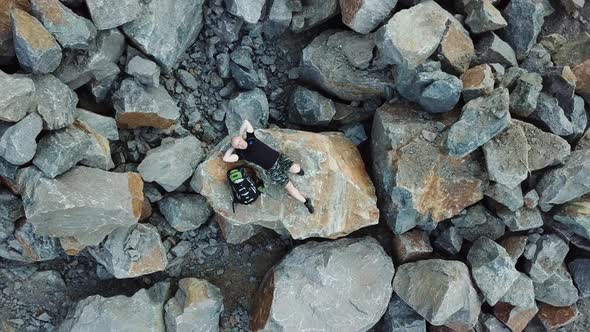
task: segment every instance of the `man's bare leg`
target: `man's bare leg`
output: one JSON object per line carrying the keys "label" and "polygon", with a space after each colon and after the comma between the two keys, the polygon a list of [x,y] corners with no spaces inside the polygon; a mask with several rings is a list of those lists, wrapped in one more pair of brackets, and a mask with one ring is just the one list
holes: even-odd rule
{"label": "man's bare leg", "polygon": [[285,186],[285,188],[289,194],[291,196],[302,203],[305,203],[306,199],[299,191],[297,188],[295,188],[293,184],[289,181]]}

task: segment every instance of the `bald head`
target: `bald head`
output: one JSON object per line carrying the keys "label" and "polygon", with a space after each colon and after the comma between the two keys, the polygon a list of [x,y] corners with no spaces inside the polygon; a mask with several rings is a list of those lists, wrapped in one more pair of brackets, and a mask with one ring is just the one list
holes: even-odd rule
{"label": "bald head", "polygon": [[236,149],[246,149],[248,145],[246,141],[240,136],[233,136],[231,140],[231,145]]}

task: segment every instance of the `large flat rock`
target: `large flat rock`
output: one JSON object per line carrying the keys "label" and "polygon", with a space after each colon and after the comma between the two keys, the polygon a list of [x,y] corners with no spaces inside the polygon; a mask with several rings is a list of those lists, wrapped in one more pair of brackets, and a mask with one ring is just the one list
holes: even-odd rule
{"label": "large flat rock", "polygon": [[255,331],[301,331],[305,330],[326,331],[366,331],[376,323],[386,311],[392,292],[391,282],[394,272],[393,264],[377,241],[371,238],[345,239],[324,243],[309,242],[294,249],[276,266],[266,275],[256,299],[251,328]]}
{"label": "large flat rock", "polygon": [[291,175],[291,182],[314,201],[315,214],[309,214],[303,205],[290,197],[284,189],[272,184],[269,178],[258,169],[258,173],[266,184],[266,192],[250,205],[236,205],[236,212],[232,213],[232,196],[227,183],[226,173],[228,169],[236,167],[239,163],[227,163],[222,160],[222,155],[229,146],[227,139],[221,142],[208,159],[199,166],[191,183],[194,190],[207,198],[213,209],[223,222],[237,227],[241,226],[250,227],[256,225],[272,229],[283,234],[289,234],[296,239],[303,239],[312,237],[337,238],[364,227],[378,223],[379,216],[373,184],[365,170],[363,162],[355,145],[340,133],[325,133],[319,134],[301,131],[276,129],[272,130],[260,130],[255,133],[259,139],[288,156],[305,170],[305,177]]}

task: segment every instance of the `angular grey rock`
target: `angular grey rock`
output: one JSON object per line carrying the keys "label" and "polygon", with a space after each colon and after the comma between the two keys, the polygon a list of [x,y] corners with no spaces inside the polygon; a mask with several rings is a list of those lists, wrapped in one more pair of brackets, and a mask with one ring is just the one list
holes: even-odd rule
{"label": "angular grey rock", "polygon": [[140,83],[133,79],[126,79],[121,83],[121,87],[113,94],[113,105],[116,111],[116,118],[118,126],[122,128],[152,127],[159,128],[167,128],[173,125],[180,115],[179,109],[174,101],[165,89],[161,86],[157,88],[148,86],[144,86]]}
{"label": "angular grey rock", "polygon": [[119,140],[119,135],[115,120],[111,117],[100,115],[96,113],[86,110],[78,108],[76,111],[76,120],[81,123],[87,126],[97,133],[109,140],[114,141]]}
{"label": "angular grey rock", "polygon": [[501,80],[500,85],[505,87],[511,91],[513,91],[516,85],[517,79],[521,76],[528,73],[527,71],[521,68],[517,67],[511,67],[506,70],[506,71]]}
{"label": "angular grey rock", "polygon": [[466,265],[459,261],[450,261],[438,259],[431,259],[400,265],[393,281],[393,288],[400,298],[433,325],[438,326],[444,325],[453,329],[469,329],[476,324],[480,311],[480,303],[470,277],[469,270]]}
{"label": "angular grey rock", "polygon": [[135,20],[140,13],[141,9],[140,0],[124,0],[120,1],[114,0],[88,0],[86,1],[92,20],[98,29],[103,30],[114,28]]}
{"label": "angular grey rock", "polygon": [[544,235],[536,242],[537,246],[537,250],[533,258],[526,266],[527,271],[532,280],[536,283],[542,283],[549,279],[559,268],[562,264],[569,250],[568,244],[558,236],[554,234],[547,235]]}
{"label": "angular grey rock", "polygon": [[463,108],[460,120],[451,126],[449,130],[446,145],[450,156],[466,156],[496,136],[509,126],[511,118],[509,111],[509,94],[507,89],[503,88],[497,88],[490,96],[477,98],[468,102]]}
{"label": "angular grey rock", "polygon": [[[276,266],[268,272],[261,285],[261,290],[255,304],[251,326],[253,330],[294,330],[316,329],[323,330],[330,329],[334,318],[341,323],[340,328],[344,330],[357,331],[367,330],[377,323],[386,310],[391,296],[392,289],[391,282],[394,272],[394,268],[390,258],[376,240],[367,237],[359,239],[343,239],[324,243],[309,242],[294,249]],[[318,305],[324,309],[317,311]]]}
{"label": "angular grey rock", "polygon": [[85,133],[89,142],[89,147],[83,154],[83,158],[80,162],[82,165],[107,170],[114,168],[114,164],[111,155],[110,145],[108,139],[88,125],[79,121],[75,121],[75,126]]}
{"label": "angular grey rock", "polygon": [[362,35],[349,31],[343,31],[333,34],[330,38],[330,45],[339,48],[350,64],[359,69],[367,69],[369,66],[373,57],[373,51],[375,47],[375,43],[373,35]]}
{"label": "angular grey rock", "polygon": [[253,90],[239,93],[237,96],[229,101],[227,106],[228,108],[225,119],[225,123],[229,133],[238,133],[238,132],[243,120],[249,120],[254,128],[264,128],[268,126],[269,112],[269,107],[266,95],[262,89],[255,89]]}
{"label": "angular grey rock", "polygon": [[510,188],[505,186],[501,184],[493,184],[486,190],[485,195],[512,211],[516,211],[523,206],[524,202],[522,190],[520,186],[516,186],[515,188]]}
{"label": "angular grey rock", "polygon": [[45,74],[53,72],[59,65],[62,59],[62,49],[56,41],[37,19],[20,9],[15,8],[10,11],[12,22],[13,38],[16,55],[21,66],[25,71],[37,74]]}
{"label": "angular grey rock", "polygon": [[514,51],[509,44],[502,40],[494,33],[490,32],[485,34],[475,45],[476,59],[476,63],[480,64],[487,63],[499,63],[507,68],[518,65]]}
{"label": "angular grey rock", "polygon": [[574,129],[572,124],[566,116],[564,110],[559,106],[557,98],[553,97],[545,92],[542,92],[539,97],[536,110],[531,116],[534,119],[539,121],[553,133],[560,136],[568,136],[574,134]]}
{"label": "angular grey rock", "polygon": [[573,279],[581,297],[582,298],[586,298],[590,297],[590,259],[578,258],[569,263],[568,266],[569,270],[572,275]]}
{"label": "angular grey rock", "polygon": [[441,62],[446,72],[458,75],[462,74],[469,66],[475,55],[475,51],[473,42],[468,32],[463,27],[463,26],[457,23],[458,24],[451,24],[443,36],[437,52],[437,57]]}
{"label": "angular grey rock", "polygon": [[426,332],[426,321],[400,298],[396,293],[393,293],[386,312],[385,311],[383,330],[385,332]]}
{"label": "angular grey rock", "polygon": [[534,282],[535,296],[536,300],[549,304],[553,306],[563,307],[571,305],[577,302],[579,298],[578,289],[574,286],[573,281],[564,264],[560,264],[552,275],[543,282]]}
{"label": "angular grey rock", "polygon": [[169,192],[176,190],[184,181],[191,177],[200,161],[203,157],[203,152],[201,146],[201,142],[193,136],[188,136],[180,139],[164,139],[159,147],[154,149],[150,150],[138,167],[142,177],[146,182],[156,182]]}
{"label": "angular grey rock", "polygon": [[337,0],[311,0],[303,3],[300,11],[293,13],[290,29],[294,32],[297,33],[305,31],[317,26],[325,22],[336,15],[340,12],[339,1]]}
{"label": "angular grey rock", "polygon": [[446,30],[451,15],[447,12],[435,2],[429,0],[418,4],[408,9],[402,10],[394,14],[392,18],[382,27],[376,33],[376,44],[384,63],[389,64],[404,65],[411,69],[422,63],[434,53],[438,46]]}
{"label": "angular grey rock", "polygon": [[574,137],[578,137],[583,135],[588,123],[588,118],[586,112],[584,100],[582,97],[575,95],[572,99],[568,100],[562,107],[567,118],[571,122],[573,129],[573,133]]}
{"label": "angular grey rock", "polygon": [[463,98],[465,102],[483,96],[491,94],[494,88],[494,83],[495,81],[491,67],[487,64],[483,64],[468,69],[460,76],[463,83]]}
{"label": "angular grey rock", "polygon": [[6,130],[0,138],[0,157],[1,157],[10,163],[16,165],[22,165],[32,160],[35,155],[37,148],[36,138],[39,134],[41,132],[43,123],[40,116],[35,113],[32,113],[17,123]]}
{"label": "angular grey rock", "polygon": [[154,58],[164,72],[169,73],[180,57],[195,40],[203,25],[203,17],[202,13],[204,0],[180,0],[172,2],[165,0],[153,0],[144,5],[137,19],[123,26],[123,32],[145,53]]}
{"label": "angular grey rock", "polygon": [[336,113],[335,103],[330,99],[323,96],[317,92],[301,87],[297,87],[294,92],[290,100],[289,121],[298,124],[313,126],[324,126],[328,125]]}
{"label": "angular grey rock", "polygon": [[341,44],[341,35],[333,31],[325,31],[313,40],[303,51],[301,62],[299,69],[300,78],[321,88],[325,91],[342,99],[350,101],[357,100],[364,100],[377,97],[381,98],[385,97],[388,89],[393,88],[393,82],[386,74],[363,71],[358,69],[350,64],[344,51]]}
{"label": "angular grey rock", "polygon": [[467,259],[470,265],[472,274],[476,284],[483,294],[488,304],[495,305],[510,288],[515,281],[519,277],[519,273],[515,268],[512,259],[508,254],[504,248],[489,238],[483,236],[474,242],[467,256]]}
{"label": "angular grey rock", "polygon": [[460,99],[461,93],[463,86],[462,81],[455,76],[441,71],[441,65],[437,62],[427,62],[419,65],[414,69],[407,68],[403,65],[398,66],[395,76],[396,86],[396,90],[405,98],[411,101],[416,102],[425,110],[432,113],[444,113],[452,110]]}
{"label": "angular grey rock", "polygon": [[498,212],[498,215],[502,220],[509,228],[512,232],[532,229],[543,226],[543,219],[540,211],[536,208],[529,208],[523,207],[515,212],[507,210],[502,210]]}
{"label": "angular grey rock", "polygon": [[463,241],[463,238],[459,232],[457,227],[453,226],[449,226],[444,229],[440,233],[436,238],[433,244],[435,248],[444,252],[451,255],[455,255],[459,253],[461,249]]}
{"label": "angular grey rock", "polygon": [[36,167],[30,167],[20,170],[18,176],[18,184],[21,189],[24,207],[28,221],[33,224],[37,235],[57,237],[73,237],[82,245],[97,245],[110,233],[119,226],[128,227],[136,223],[140,216],[143,199],[143,183],[138,173],[113,173],[81,166],[75,168],[56,179],[45,178]]}
{"label": "angular grey rock", "polygon": [[35,16],[42,23],[49,33],[53,35],[62,47],[76,49],[87,49],[91,41],[96,37],[97,31],[93,23],[89,20],[76,14],[58,0],[32,0],[31,4],[32,11]]}
{"label": "angular grey rock", "polygon": [[530,209],[534,208],[538,205],[539,197],[538,192],[537,194],[536,190],[532,189],[524,196],[524,200],[526,207],[530,208]]}
{"label": "angular grey rock", "polygon": [[203,279],[189,278],[183,278],[178,283],[178,290],[173,298],[166,303],[164,311],[167,332],[173,332],[196,331],[194,330],[215,332],[219,331],[219,321],[221,313],[224,309],[223,302],[223,297],[220,289]]}
{"label": "angular grey rock", "polygon": [[590,129],[588,129],[584,134],[578,141],[575,147],[575,150],[585,150],[590,149]]}
{"label": "angular grey rock", "polygon": [[354,143],[352,144],[358,145],[366,141],[368,138],[367,134],[366,134],[364,126],[361,124],[358,124],[354,125],[344,125],[346,126],[340,128],[340,131],[343,132],[346,137]]}
{"label": "angular grey rock", "polygon": [[426,224],[431,221],[440,222],[458,214],[465,208],[476,203],[483,198],[483,193],[487,184],[487,176],[479,162],[469,157],[461,159],[453,158],[440,148],[440,144],[428,141],[422,137],[424,129],[436,134],[441,126],[452,124],[456,116],[442,117],[433,115],[410,105],[398,104],[385,104],[375,113],[372,129],[372,141],[373,169],[376,188],[380,198],[380,209],[394,233],[401,234],[419,225]]}
{"label": "angular grey rock", "polygon": [[510,94],[510,110],[511,114],[522,117],[528,117],[537,109],[537,101],[543,87],[543,79],[538,73],[527,73],[520,76],[516,80],[516,86]]}
{"label": "angular grey rock", "polygon": [[553,218],[566,227],[572,232],[586,239],[590,239],[590,213],[588,213],[588,208],[590,205],[590,195],[586,195],[562,205]]}
{"label": "angular grey rock", "polygon": [[289,0],[276,0],[272,1],[265,24],[265,32],[273,37],[278,36],[285,32],[289,28],[293,16],[293,12]]}
{"label": "angular grey rock", "polygon": [[7,238],[14,230],[14,225],[17,220],[25,216],[22,203],[19,197],[13,194],[6,189],[0,187],[0,240]]}
{"label": "angular grey rock", "polygon": [[494,308],[494,312],[495,316],[513,331],[522,331],[535,316],[537,314],[538,310],[535,300],[535,293],[532,280],[523,273],[519,273],[519,277],[508,291]]}
{"label": "angular grey rock", "polygon": [[403,234],[395,235],[392,242],[393,248],[393,255],[397,263],[402,264],[410,261],[414,261],[419,259],[423,259],[433,253],[433,249],[430,243],[429,237],[426,232],[415,229]]}
{"label": "angular grey rock", "polygon": [[33,110],[36,105],[35,94],[35,86],[33,81],[27,77],[19,75],[9,75],[0,70],[0,121],[17,122],[24,118],[26,114]]}
{"label": "angular grey rock", "polygon": [[239,48],[231,53],[229,67],[232,77],[239,87],[245,90],[251,90],[256,88],[260,83],[260,78],[256,70],[252,61],[250,51],[246,50],[246,48]]}
{"label": "angular grey rock", "polygon": [[469,2],[466,8],[467,16],[465,20],[466,25],[468,25],[472,33],[478,34],[503,28],[507,26],[507,22],[502,15],[499,10],[495,8],[491,1],[487,0],[475,0]]}
{"label": "angular grey rock", "polygon": [[158,88],[159,84],[160,69],[157,64],[140,56],[136,56],[131,59],[127,65],[126,69],[126,73],[135,77],[137,80],[143,84]]}
{"label": "angular grey rock", "polygon": [[32,163],[39,168],[46,177],[53,178],[64,173],[76,165],[80,161],[86,157],[86,153],[91,146],[91,142],[89,136],[82,130],[76,126],[72,126],[67,128],[49,133],[42,138],[39,142],[36,155]]}
{"label": "angular grey rock", "polygon": [[90,248],[90,252],[95,259],[100,264],[112,275],[118,279],[133,278],[164,270],[168,263],[165,249],[161,242],[160,235],[155,226],[148,224],[138,224],[128,227],[120,227],[115,229],[98,248]]}
{"label": "angular grey rock", "polygon": [[5,158],[0,157],[0,176],[4,178],[6,180],[13,182],[16,180],[16,176],[18,168],[18,166],[10,163],[4,159]]}
{"label": "angular grey rock", "polygon": [[199,88],[199,84],[196,79],[192,74],[185,70],[180,69],[177,73],[177,77],[181,84],[185,87],[193,91],[197,90]]}
{"label": "angular grey rock", "polygon": [[260,18],[262,13],[262,10],[265,4],[266,0],[224,0],[227,11],[232,14],[242,19],[246,22],[252,24],[256,24]]}
{"label": "angular grey rock", "polygon": [[556,204],[562,204],[572,200],[590,192],[590,150],[579,150],[571,153],[565,160],[563,166],[546,172],[537,184],[536,189],[540,196],[539,207],[544,211],[548,211]]}
{"label": "angular grey rock", "polygon": [[500,219],[496,218],[491,212],[482,205],[478,204],[468,209],[465,215],[455,218],[451,220],[453,224],[457,229],[458,233],[465,239],[472,242],[483,236],[495,240],[501,237],[505,232],[505,226]]}
{"label": "angular grey rock", "polygon": [[197,194],[191,194],[173,193],[159,201],[158,204],[159,210],[173,228],[180,232],[184,232],[196,229],[206,222],[212,214],[212,210],[205,197]]}
{"label": "angular grey rock", "polygon": [[358,33],[367,34],[382,23],[389,15],[397,3],[397,0],[363,0],[359,1],[353,0],[340,0],[340,5],[342,17],[342,22],[350,28]]}
{"label": "angular grey rock", "polygon": [[117,29],[98,31],[96,37],[87,50],[83,52],[66,50],[63,61],[53,74],[72,89],[77,89],[95,78],[95,73],[102,72],[107,68],[112,68],[113,63],[118,62],[125,50],[125,36]]}
{"label": "angular grey rock", "polygon": [[510,125],[507,129],[483,145],[483,149],[488,173],[491,180],[513,189],[526,179],[529,173],[528,160],[528,152],[529,148],[524,131],[519,125]]}
{"label": "angular grey rock", "polygon": [[546,71],[554,66],[553,62],[551,60],[551,55],[549,51],[544,47],[540,44],[535,44],[530,50],[528,54],[525,59],[520,62],[520,67],[530,72],[539,73],[537,74],[543,75]]}
{"label": "angular grey rock", "polygon": [[569,144],[565,139],[553,134],[545,132],[531,124],[513,119],[513,123],[522,127],[526,135],[529,148],[528,155],[528,166],[531,172],[532,171],[543,169],[546,167],[560,164],[569,156],[571,148]]}
{"label": "angular grey rock", "polygon": [[502,36],[507,43],[511,45],[515,52],[518,59],[524,59],[536,41],[544,22],[544,18],[545,10],[544,6],[541,2],[532,0],[512,0],[505,8],[502,13],[509,25],[502,31]]}
{"label": "angular grey rock", "polygon": [[[9,236],[4,243],[0,242],[0,257],[26,263],[32,263],[51,260],[57,258],[63,251],[57,239],[51,237],[35,235],[32,224],[21,220],[14,226],[14,233]],[[2,226],[0,226],[0,239],[2,238]]]}
{"label": "angular grey rock", "polygon": [[139,331],[162,332],[166,331],[163,312],[165,303],[169,296],[170,286],[168,282],[161,282],[148,289],[142,289],[138,291],[131,297],[120,295],[108,298],[98,295],[90,296],[81,300],[71,308],[66,318],[59,327],[58,332],[80,332],[92,330],[99,331],[107,326],[114,331]]}
{"label": "angular grey rock", "polygon": [[43,119],[46,128],[50,130],[55,130],[64,128],[72,124],[75,119],[76,107],[78,100],[77,94],[53,75],[43,75],[34,78],[37,103],[37,112]]}

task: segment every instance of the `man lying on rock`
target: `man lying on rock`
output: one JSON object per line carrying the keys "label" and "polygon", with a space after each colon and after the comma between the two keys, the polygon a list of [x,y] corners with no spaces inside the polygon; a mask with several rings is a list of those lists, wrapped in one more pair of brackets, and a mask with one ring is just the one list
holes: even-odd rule
{"label": "man lying on rock", "polygon": [[[254,133],[254,129],[248,120],[244,120],[240,129],[239,136],[232,137],[231,142],[232,147],[227,150],[223,158],[224,162],[235,162],[241,159],[255,164],[263,168],[273,183],[284,187],[291,196],[304,204],[310,213],[314,213],[314,208],[310,199],[303,196],[295,186],[290,182],[288,173],[291,173],[303,176],[304,172],[300,165],[295,163],[282,153],[275,150],[256,138]],[[242,138],[246,132],[246,139]]]}

